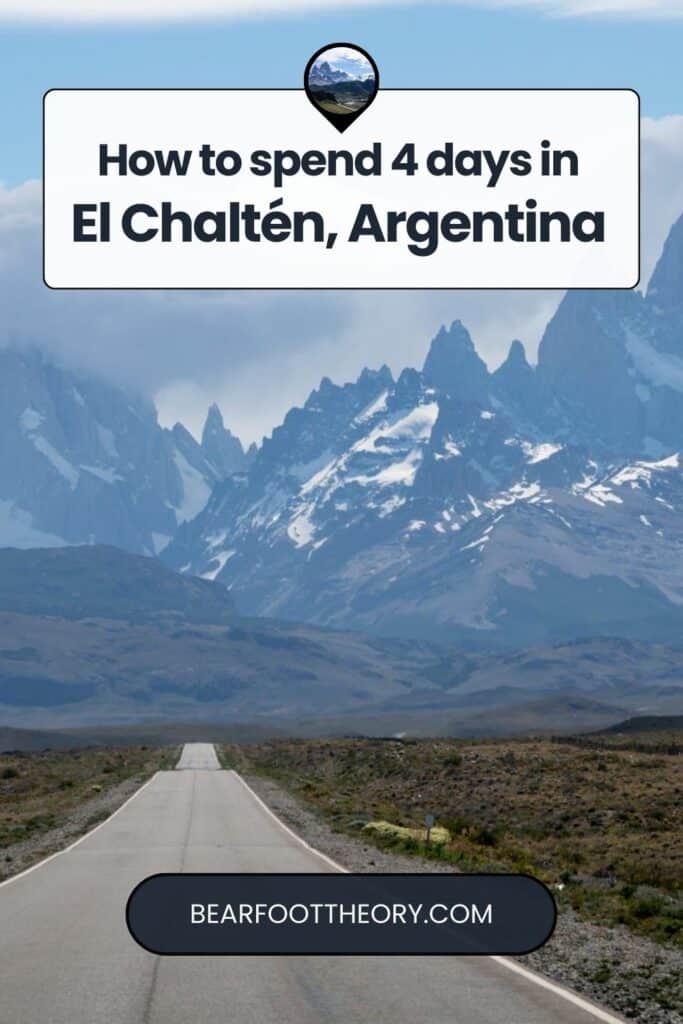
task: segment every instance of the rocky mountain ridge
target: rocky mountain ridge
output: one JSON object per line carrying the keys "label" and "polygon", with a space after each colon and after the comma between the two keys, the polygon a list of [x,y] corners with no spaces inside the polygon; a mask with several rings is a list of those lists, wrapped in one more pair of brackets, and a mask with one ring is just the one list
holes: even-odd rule
{"label": "rocky mountain ridge", "polygon": [[646,641],[671,639],[683,623],[683,470],[679,454],[683,448],[683,217],[672,229],[646,295],[620,291],[567,293],[543,335],[536,368],[529,365],[521,342],[513,340],[506,361],[491,374],[459,320],[437,333],[421,371],[406,368],[395,381],[389,369],[364,370],[357,381],[338,387],[326,377],[301,408],[292,409],[256,454],[248,471],[217,486],[202,514],[181,528],[163,556],[173,568],[225,583],[241,612],[295,619],[328,626],[443,640],[477,648],[518,648],[599,635],[636,637]]}
{"label": "rocky mountain ridge", "polygon": [[239,440],[226,431],[218,408],[210,409],[200,444],[180,423],[169,430],[160,427],[153,405],[95,377],[61,368],[36,350],[24,351],[0,349],[0,546],[39,547],[102,542],[138,553],[158,553],[169,543],[179,524],[197,515],[204,507],[215,484],[231,473],[244,469],[248,462]]}

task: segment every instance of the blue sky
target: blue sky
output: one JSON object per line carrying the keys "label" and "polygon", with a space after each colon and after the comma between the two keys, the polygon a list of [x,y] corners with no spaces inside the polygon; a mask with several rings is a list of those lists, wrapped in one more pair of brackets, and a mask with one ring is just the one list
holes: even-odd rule
{"label": "blue sky", "polygon": [[531,10],[494,10],[454,4],[409,4],[404,6],[350,7],[323,15],[314,12],[265,14],[248,19],[130,24],[27,23],[14,25],[0,21],[0,88],[3,136],[0,145],[0,179],[8,186],[40,174],[40,102],[45,89],[63,86],[297,86],[309,55],[328,41],[352,41],[369,50],[377,60],[384,86],[630,86],[641,92],[644,114],[652,116],[683,112],[683,77],[680,73],[683,20],[612,17],[558,18]]}

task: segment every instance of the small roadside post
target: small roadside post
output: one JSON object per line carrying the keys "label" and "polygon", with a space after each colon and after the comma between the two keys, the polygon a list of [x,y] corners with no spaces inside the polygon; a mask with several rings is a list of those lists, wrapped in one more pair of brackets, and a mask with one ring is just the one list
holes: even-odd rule
{"label": "small roadside post", "polygon": [[435,823],[435,816],[430,813],[425,815],[424,822],[427,830],[426,835],[426,844],[430,845],[431,834],[431,830]]}

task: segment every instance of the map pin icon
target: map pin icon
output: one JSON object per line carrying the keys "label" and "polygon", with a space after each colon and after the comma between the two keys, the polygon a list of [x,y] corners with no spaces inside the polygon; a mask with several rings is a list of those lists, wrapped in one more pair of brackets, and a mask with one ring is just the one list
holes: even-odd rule
{"label": "map pin icon", "polygon": [[366,110],[376,97],[379,86],[379,72],[374,59],[362,48],[350,43],[333,43],[320,48],[308,61],[304,74],[304,88],[311,103],[339,132],[343,132]]}

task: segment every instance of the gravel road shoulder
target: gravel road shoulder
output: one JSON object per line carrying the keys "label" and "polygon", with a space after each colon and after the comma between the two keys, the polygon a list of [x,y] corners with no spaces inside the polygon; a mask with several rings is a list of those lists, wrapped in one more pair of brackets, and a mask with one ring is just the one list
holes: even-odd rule
{"label": "gravel road shoulder", "polygon": [[[662,947],[620,928],[603,927],[581,920],[572,910],[562,909],[556,930],[552,938],[543,948],[528,956],[517,958],[524,964],[640,1024],[683,1024],[683,953],[672,948]],[[404,872],[452,872],[452,865],[383,851],[349,834],[334,831],[331,825],[272,780],[244,773],[245,780],[278,817],[310,844],[350,871],[373,873]]]}
{"label": "gravel road shoulder", "polygon": [[105,791],[83,802],[69,812],[61,824],[40,834],[2,848],[0,852],[0,882],[25,870],[41,860],[67,847],[82,835],[91,830],[113,813],[147,781],[147,777],[137,775],[126,779],[112,786]]}

